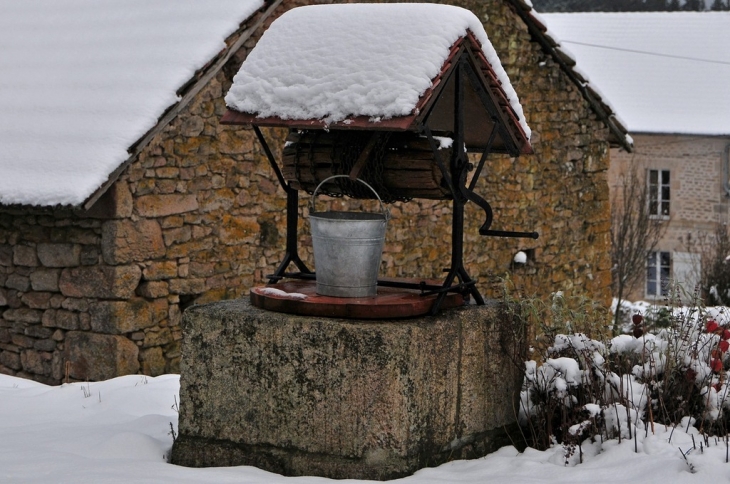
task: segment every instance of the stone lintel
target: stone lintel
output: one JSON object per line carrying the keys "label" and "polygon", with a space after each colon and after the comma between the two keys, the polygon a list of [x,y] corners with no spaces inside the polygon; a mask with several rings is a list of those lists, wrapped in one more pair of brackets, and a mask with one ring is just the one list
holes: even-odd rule
{"label": "stone lintel", "polygon": [[450,459],[480,457],[506,443],[497,436],[514,423],[522,371],[516,362],[524,361],[523,332],[496,304],[445,311],[434,317],[381,321],[343,320],[295,316],[256,309],[245,299],[192,306],[183,316],[179,435],[173,447],[172,463],[190,466],[252,465],[286,475],[316,475],[333,478],[392,479]]}
{"label": "stone lintel", "polygon": [[198,209],[198,203],[195,195],[185,194],[164,194],[162,195],[145,195],[137,198],[135,205],[139,214],[144,217],[160,217],[188,212],[193,211]]}

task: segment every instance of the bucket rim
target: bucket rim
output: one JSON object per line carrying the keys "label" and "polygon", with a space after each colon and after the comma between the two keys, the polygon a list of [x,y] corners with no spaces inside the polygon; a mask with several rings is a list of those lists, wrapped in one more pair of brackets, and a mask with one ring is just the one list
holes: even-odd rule
{"label": "bucket rim", "polygon": [[312,218],[316,218],[329,221],[346,221],[369,222],[387,222],[388,220],[385,214],[381,213],[373,212],[338,211],[337,211],[325,211],[321,212],[310,212],[309,217]]}

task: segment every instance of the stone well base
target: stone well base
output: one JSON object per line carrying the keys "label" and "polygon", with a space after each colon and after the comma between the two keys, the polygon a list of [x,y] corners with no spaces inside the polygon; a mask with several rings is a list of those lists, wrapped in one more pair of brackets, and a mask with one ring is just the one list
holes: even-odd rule
{"label": "stone well base", "polygon": [[457,458],[479,457],[505,444],[504,430],[514,425],[524,351],[522,325],[510,321],[496,304],[448,310],[434,317],[384,321],[343,320],[295,316],[256,309],[245,299],[190,307],[183,316],[179,433],[172,450],[172,463],[193,467],[251,465],[285,475],[316,475],[334,478],[389,479],[410,474],[421,468]]}

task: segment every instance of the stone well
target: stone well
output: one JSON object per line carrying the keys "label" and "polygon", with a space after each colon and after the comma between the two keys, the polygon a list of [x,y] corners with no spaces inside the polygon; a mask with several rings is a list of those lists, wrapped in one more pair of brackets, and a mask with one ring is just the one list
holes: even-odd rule
{"label": "stone well", "polygon": [[509,442],[505,433],[514,427],[524,351],[524,331],[496,303],[443,311],[437,316],[400,320],[378,321],[344,320],[296,316],[257,309],[244,299],[190,307],[183,316],[179,434],[173,446],[172,463],[193,467],[251,465],[285,475],[316,475],[334,478],[389,479],[410,474],[421,468],[436,465],[451,459],[479,457]]}

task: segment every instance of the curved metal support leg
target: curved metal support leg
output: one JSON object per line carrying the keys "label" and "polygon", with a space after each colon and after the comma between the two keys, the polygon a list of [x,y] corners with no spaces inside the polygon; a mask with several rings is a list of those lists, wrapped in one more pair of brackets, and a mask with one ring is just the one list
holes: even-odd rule
{"label": "curved metal support leg", "polygon": [[290,264],[294,263],[301,273],[306,274],[312,274],[312,271],[310,271],[298,255],[297,237],[298,215],[299,200],[298,195],[298,191],[292,188],[286,187],[287,199],[287,210],[286,214],[287,220],[286,251],[282,261],[274,273],[268,277],[269,284],[273,284],[285,277],[285,273]]}

